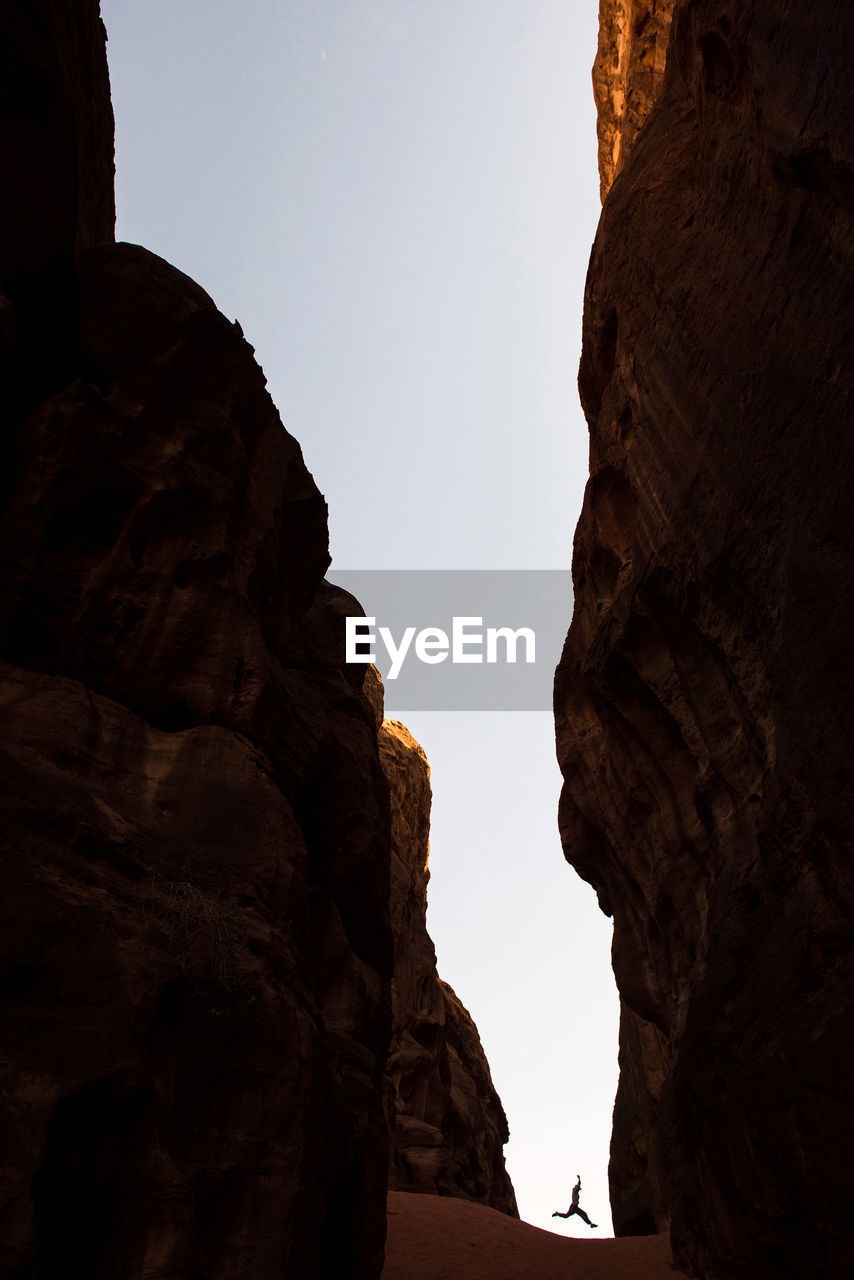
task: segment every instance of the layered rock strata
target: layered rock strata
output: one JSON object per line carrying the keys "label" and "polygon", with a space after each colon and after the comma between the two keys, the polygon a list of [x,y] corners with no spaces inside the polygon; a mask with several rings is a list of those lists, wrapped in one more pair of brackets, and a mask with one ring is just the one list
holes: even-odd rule
{"label": "layered rock strata", "polygon": [[[591,474],[574,546],[575,613],[556,681],[558,750],[565,778],[560,821],[566,854],[614,917],[614,965],[623,1005],[620,1087],[615,1112],[611,1175],[617,1230],[652,1230],[671,1218],[675,1260],[697,1277],[839,1279],[854,1274],[854,1126],[847,1079],[854,1032],[854,920],[851,654],[854,650],[854,463],[849,425],[854,392],[853,259],[854,153],[849,124],[854,106],[854,13],[846,2],[686,0],[676,6],[660,88],[607,194],[587,279],[580,387],[591,436]],[[606,33],[626,8],[616,1],[602,5]],[[611,96],[629,95],[631,84],[618,79]]]}
{"label": "layered rock strata", "polygon": [[391,914],[394,936],[395,966],[392,990],[392,1040],[385,1072],[390,1139],[390,1189],[454,1196],[485,1204],[518,1217],[514,1192],[505,1166],[503,1147],[509,1136],[507,1123],[474,1022],[453,991],[437,974],[435,951],[426,926],[429,833],[431,800],[430,771],[421,747],[401,723],[385,719],[380,728],[380,759],[389,782],[392,819]]}
{"label": "layered rock strata", "polygon": [[374,1280],[381,1271],[388,1155],[380,1085],[390,1029],[389,812],[371,707],[343,670],[336,648],[341,609],[321,581],[328,562],[325,505],[294,442],[281,425],[250,347],[196,284],[145,249],[112,243],[112,133],[103,39],[96,3],[3,5],[4,49],[14,64],[1,111],[12,176],[3,196],[3,508],[0,523],[0,715],[3,767],[0,879],[2,1094],[0,1125],[2,1276],[57,1277],[359,1278]]}

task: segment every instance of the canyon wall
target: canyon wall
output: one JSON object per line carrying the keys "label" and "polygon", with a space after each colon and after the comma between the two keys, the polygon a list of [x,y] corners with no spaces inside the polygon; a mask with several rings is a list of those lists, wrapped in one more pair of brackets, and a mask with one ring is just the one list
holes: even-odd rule
{"label": "canyon wall", "polygon": [[199,286],[140,247],[112,243],[112,124],[102,30],[95,1],[2,5],[6,86],[0,123],[6,180],[2,202],[2,312],[3,502],[0,537],[0,736],[3,754],[0,1014],[3,1045],[0,1127],[3,1277],[281,1277],[377,1278],[382,1266],[388,1157],[381,1078],[390,1033],[389,811],[371,707],[341,665],[339,598],[322,581],[328,562],[325,503],[273,407],[252,350]]}
{"label": "canyon wall", "polygon": [[380,726],[380,758],[389,783],[392,819],[391,910],[395,955],[392,991],[392,1038],[385,1073],[390,1144],[390,1190],[456,1196],[485,1204],[518,1217],[514,1192],[505,1167],[503,1148],[509,1137],[508,1126],[474,1022],[453,991],[438,975],[435,952],[426,924],[431,789],[429,768],[424,752],[401,723],[386,719]]}
{"label": "canyon wall", "polygon": [[[558,749],[565,780],[559,817],[566,856],[593,886],[614,922],[613,961],[622,1002],[621,1073],[612,1146],[611,1182],[617,1231],[653,1230],[671,1221],[676,1263],[705,1280],[848,1277],[854,1272],[854,1128],[848,1082],[854,1027],[853,753],[854,461],[849,423],[854,390],[854,155],[850,127],[854,100],[854,12],[840,0],[683,0],[675,6],[664,69],[658,6],[636,4],[635,29],[657,31],[640,124],[605,149],[602,178],[606,197],[588,274],[579,385],[590,430],[590,476],[574,547],[575,613],[555,682]],[[632,59],[612,58],[618,81],[605,89],[600,55],[597,87],[606,141],[623,128],[612,104],[633,94]],[[625,21],[626,4],[603,0],[603,42]]]}
{"label": "canyon wall", "polygon": [[603,200],[629,152],[635,137],[657,98],[664,74],[671,21],[676,0],[600,0],[598,49],[593,69],[593,83],[597,112],[597,129],[599,148],[600,189]]}
{"label": "canyon wall", "polygon": [[430,787],[425,755],[402,726],[382,720],[380,683],[342,665],[344,615],[361,610],[351,596],[327,584],[327,510],[294,439],[283,429],[249,345],[197,284],[142,247],[114,243],[112,115],[102,26],[96,1],[40,0],[29,6],[0,3],[7,93],[0,115],[7,188],[0,206],[0,398],[4,421],[0,569],[0,738],[3,742],[0,1015],[2,1038],[0,1277],[164,1278],[377,1280],[382,1266],[387,1185],[469,1198],[517,1214],[502,1152],[508,1129],[473,1022],[437,969],[425,923]]}

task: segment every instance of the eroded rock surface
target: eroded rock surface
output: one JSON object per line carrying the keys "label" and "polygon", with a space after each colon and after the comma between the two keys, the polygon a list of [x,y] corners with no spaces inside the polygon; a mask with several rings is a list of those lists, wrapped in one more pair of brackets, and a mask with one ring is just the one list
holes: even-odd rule
{"label": "eroded rock surface", "polygon": [[505,1167],[503,1147],[509,1136],[506,1118],[492,1080],[476,1026],[450,986],[439,979],[434,948],[426,927],[429,833],[431,797],[430,772],[423,750],[401,723],[385,719],[380,730],[380,758],[389,782],[392,819],[391,910],[395,951],[395,969],[392,990],[393,1029],[391,1047],[385,1070],[391,1151],[390,1189],[455,1196],[486,1204],[518,1217],[514,1193]]}
{"label": "eroded rock surface", "polygon": [[4,188],[4,228],[44,200],[38,228],[20,218],[19,253],[3,259],[3,508],[0,520],[0,737],[3,765],[0,879],[2,1096],[0,1115],[2,1276],[107,1280],[183,1276],[227,1280],[317,1276],[374,1280],[381,1270],[388,1157],[380,1085],[390,1029],[389,812],[370,705],[345,677],[334,641],[342,622],[337,593],[321,584],[328,561],[325,505],[294,441],[282,427],[249,346],[198,285],[143,248],[112,244],[112,146],[103,44],[96,4],[3,5],[12,49],[24,49],[2,109],[4,135],[22,173]]}
{"label": "eroded rock surface", "polygon": [[[854,1125],[848,1081],[854,1030],[854,929],[851,654],[854,650],[854,463],[849,425],[854,389],[853,151],[854,15],[848,3],[692,2],[677,4],[660,91],[606,199],[588,276],[580,387],[591,434],[591,475],[574,548],[575,614],[556,682],[558,748],[565,779],[560,821],[566,854],[615,917],[614,963],[624,1011],[611,1173],[616,1229],[653,1229],[671,1216],[676,1262],[703,1278],[847,1277],[854,1273]],[[605,4],[606,31],[626,6]]]}
{"label": "eroded rock surface", "polygon": [[655,102],[663,80],[671,22],[676,0],[600,0],[598,48],[593,70],[593,84],[597,110],[597,129],[599,148],[600,191],[603,200],[624,163],[635,137]]}

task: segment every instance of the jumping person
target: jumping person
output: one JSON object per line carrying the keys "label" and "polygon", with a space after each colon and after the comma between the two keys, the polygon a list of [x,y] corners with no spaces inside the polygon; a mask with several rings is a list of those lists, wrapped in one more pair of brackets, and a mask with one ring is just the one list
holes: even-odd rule
{"label": "jumping person", "polygon": [[597,1224],[591,1222],[585,1211],[579,1207],[579,1200],[581,1185],[580,1174],[577,1174],[577,1181],[572,1190],[571,1205],[569,1209],[566,1213],[555,1211],[552,1216],[566,1219],[573,1215],[577,1215],[592,1228],[596,1228]]}

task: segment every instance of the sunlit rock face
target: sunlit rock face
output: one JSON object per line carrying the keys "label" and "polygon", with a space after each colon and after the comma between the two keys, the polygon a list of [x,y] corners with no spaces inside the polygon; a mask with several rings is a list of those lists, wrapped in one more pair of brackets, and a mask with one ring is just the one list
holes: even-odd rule
{"label": "sunlit rock face", "polygon": [[593,84],[597,110],[597,129],[599,144],[600,189],[603,200],[629,152],[634,139],[658,96],[664,73],[671,20],[676,0],[600,0],[598,48],[593,70]]}
{"label": "sunlit rock face", "polygon": [[486,1204],[518,1217],[514,1192],[505,1167],[503,1147],[509,1136],[506,1118],[492,1080],[476,1026],[450,986],[439,979],[434,948],[426,927],[429,834],[431,801],[430,772],[424,752],[401,723],[385,719],[380,730],[380,758],[389,782],[392,820],[391,913],[394,934],[395,966],[392,994],[393,1024],[391,1048],[385,1070],[390,1138],[390,1189],[455,1196]]}
{"label": "sunlit rock face", "polygon": [[[556,682],[558,748],[565,779],[560,822],[567,856],[615,917],[614,964],[624,1010],[611,1172],[617,1230],[651,1230],[671,1217],[676,1262],[702,1277],[848,1277],[854,1273],[854,1173],[849,1050],[854,1040],[852,832],[852,653],[854,649],[854,509],[852,483],[854,148],[852,144],[854,13],[847,2],[697,1],[676,5],[661,89],[608,192],[588,274],[580,386],[591,435],[591,476],[574,545],[575,613]],[[605,4],[603,27],[616,22],[623,6]]]}
{"label": "sunlit rock face", "polygon": [[4,226],[19,239],[3,245],[3,506],[0,533],[0,718],[3,854],[0,872],[2,1091],[1,1127],[3,1275],[104,1279],[172,1276],[241,1279],[378,1276],[381,1269],[388,1159],[381,1076],[390,1030],[389,812],[371,707],[345,677],[334,641],[342,621],[336,592],[321,585],[328,559],[325,504],[268,395],[251,349],[198,285],[143,248],[112,244],[112,133],[102,34],[95,4],[3,5],[12,48],[24,49],[4,98],[4,132],[18,167],[3,191]]}

